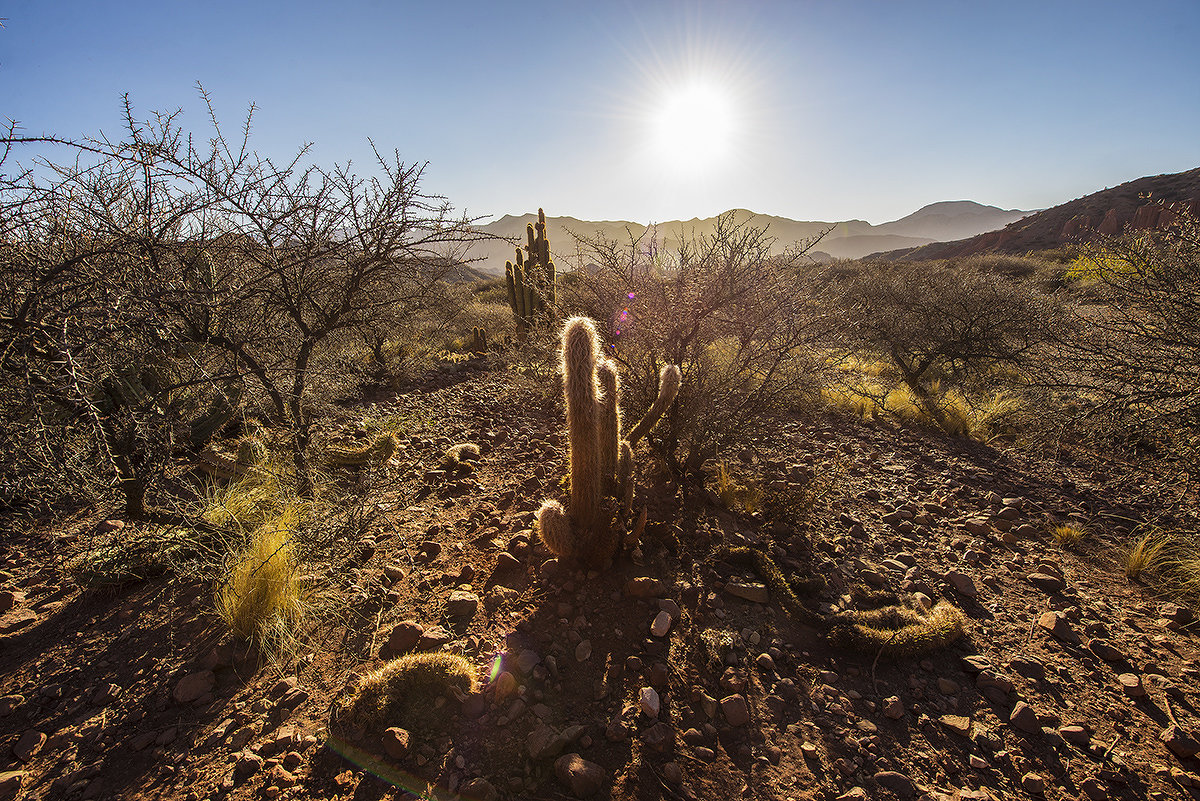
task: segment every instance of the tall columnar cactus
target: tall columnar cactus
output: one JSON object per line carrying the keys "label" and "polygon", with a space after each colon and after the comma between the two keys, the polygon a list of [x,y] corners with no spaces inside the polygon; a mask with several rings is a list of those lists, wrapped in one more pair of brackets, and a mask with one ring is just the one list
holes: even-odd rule
{"label": "tall columnar cactus", "polygon": [[530,327],[544,321],[548,322],[556,303],[556,271],[550,256],[550,247],[545,233],[546,227],[544,211],[539,209],[537,225],[527,225],[527,242],[524,255],[521,248],[516,248],[516,260],[506,262],[505,276],[508,299],[516,321],[518,334],[524,335]]}
{"label": "tall columnar cactus", "polygon": [[[625,514],[631,509],[633,492],[631,440],[620,438],[620,385],[616,365],[607,359],[599,359],[600,342],[593,322],[588,318],[576,317],[568,320],[563,330],[561,354],[569,446],[570,478],[569,514],[557,500],[546,500],[537,515],[539,529],[546,546],[557,555],[595,566],[602,564],[616,552],[618,536],[601,504],[604,494],[616,496]],[[634,430],[640,437],[649,430],[673,400],[679,385],[679,369],[669,365],[661,374],[658,398]]]}

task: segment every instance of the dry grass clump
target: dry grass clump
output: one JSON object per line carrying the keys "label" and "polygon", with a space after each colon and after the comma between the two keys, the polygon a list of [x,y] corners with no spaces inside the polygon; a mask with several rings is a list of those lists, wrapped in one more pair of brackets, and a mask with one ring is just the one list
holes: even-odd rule
{"label": "dry grass clump", "polygon": [[1060,525],[1051,530],[1051,534],[1054,541],[1060,548],[1071,549],[1078,546],[1087,533],[1080,527],[1069,525]]}
{"label": "dry grass clump", "polygon": [[307,608],[305,587],[299,576],[299,563],[292,544],[299,524],[299,510],[294,506],[289,506],[275,519],[261,525],[251,533],[246,547],[234,556],[225,579],[217,590],[216,605],[218,614],[236,636],[254,641],[270,650],[280,650],[294,640],[296,630]]}
{"label": "dry grass clump", "polygon": [[1148,531],[1136,540],[1126,556],[1125,563],[1125,574],[1127,578],[1135,580],[1141,577],[1143,573],[1152,573],[1161,568],[1166,555],[1165,551],[1169,541],[1167,537],[1156,531]]}
{"label": "dry grass clump", "polygon": [[733,477],[724,462],[719,462],[713,488],[724,507],[732,511],[741,511],[751,515],[762,508],[764,494],[758,483],[752,480],[740,482]]}
{"label": "dry grass clump", "polygon": [[1125,574],[1129,579],[1148,580],[1160,591],[1170,596],[1192,603],[1200,601],[1200,544],[1195,533],[1180,529],[1165,529],[1152,528],[1135,540],[1125,558]]}
{"label": "dry grass clump", "polygon": [[394,659],[362,678],[341,706],[345,711],[344,721],[351,726],[374,729],[385,725],[421,728],[432,725],[441,714],[435,711],[438,697],[460,697],[475,690],[475,672],[470,662],[458,655],[439,652],[411,654]]}

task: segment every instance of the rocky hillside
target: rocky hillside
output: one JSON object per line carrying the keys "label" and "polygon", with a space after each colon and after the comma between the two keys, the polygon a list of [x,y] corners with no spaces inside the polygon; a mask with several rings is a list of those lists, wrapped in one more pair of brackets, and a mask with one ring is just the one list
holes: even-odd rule
{"label": "rocky hillside", "polygon": [[882,258],[916,260],[957,257],[990,252],[1017,254],[1053,248],[1095,236],[1117,234],[1125,230],[1151,229],[1165,226],[1173,217],[1172,212],[1159,204],[1178,204],[1194,213],[1200,212],[1200,168],[1185,172],[1140,178],[1030,215],[997,230],[954,241],[947,241],[874,254]]}
{"label": "rocky hillside", "polygon": [[[784,416],[767,423],[730,466],[795,502],[779,515],[725,508],[716,497],[644,475],[636,504],[649,512],[640,542],[605,570],[584,575],[558,564],[529,527],[541,498],[560,494],[566,459],[560,410],[542,389],[504,374],[464,371],[454,381],[381,398],[369,412],[415,421],[362,507],[369,512],[360,538],[332,543],[331,570],[315,573],[318,612],[294,654],[275,664],[230,639],[212,613],[212,586],[170,575],[84,592],[62,570],[81,551],[136,539],[139,525],[95,516],[15,530],[0,542],[0,799],[451,799],[760,799],[764,801],[894,799],[1170,799],[1200,792],[1200,653],[1193,613],[1124,578],[1116,561],[1133,523],[1154,508],[1136,471],[1061,458],[1052,464],[942,435],[831,416]],[[413,651],[458,653],[476,670],[476,691],[429,697],[425,717],[348,730],[339,718],[340,698],[386,658]],[[830,637],[819,620],[896,601],[912,605],[893,614],[914,623],[929,604],[962,612],[966,632],[896,654]],[[802,594],[803,613],[762,570],[731,557],[746,546],[769,557]],[[453,476],[442,467],[448,444],[479,443],[483,456],[470,474]],[[1062,524],[1084,532],[1078,543],[1059,543],[1051,532]],[[366,410],[348,409],[347,428]]]}

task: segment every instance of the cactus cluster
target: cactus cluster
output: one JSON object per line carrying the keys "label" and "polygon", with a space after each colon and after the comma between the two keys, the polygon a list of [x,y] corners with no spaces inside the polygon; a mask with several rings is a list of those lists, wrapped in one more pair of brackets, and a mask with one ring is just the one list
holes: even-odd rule
{"label": "cactus cluster", "polygon": [[197,465],[200,470],[212,478],[231,481],[239,479],[265,461],[269,455],[268,447],[258,435],[250,434],[237,441],[236,453],[231,454],[210,444],[200,452],[197,459]]}
{"label": "cactus cluster", "polygon": [[[616,498],[627,515],[633,502],[632,445],[636,440],[621,437],[620,384],[616,364],[600,357],[600,343],[593,320],[576,316],[568,321],[563,329],[561,357],[569,446],[569,512],[556,500],[545,500],[537,515],[540,534],[547,547],[558,556],[595,566],[612,557],[618,545],[618,535],[602,510],[602,501],[605,495]],[[679,369],[669,364],[660,375],[658,398],[630,435],[644,436],[672,402],[679,387]]]}
{"label": "cactus cluster", "polygon": [[507,260],[505,272],[508,300],[516,321],[518,335],[522,336],[533,326],[542,321],[549,322],[556,306],[556,273],[554,264],[551,259],[544,210],[538,209],[538,223],[527,225],[527,243],[524,248],[527,255],[523,255],[522,248],[517,247],[515,263]]}
{"label": "cactus cluster", "polygon": [[394,434],[384,433],[366,445],[355,448],[345,448],[331,445],[327,447],[323,455],[326,462],[334,466],[351,467],[356,467],[372,462],[385,462],[390,459],[399,447],[399,443]]}
{"label": "cactus cluster", "polygon": [[482,354],[487,352],[488,348],[487,335],[486,330],[481,327],[473,327],[470,351],[475,354]]}

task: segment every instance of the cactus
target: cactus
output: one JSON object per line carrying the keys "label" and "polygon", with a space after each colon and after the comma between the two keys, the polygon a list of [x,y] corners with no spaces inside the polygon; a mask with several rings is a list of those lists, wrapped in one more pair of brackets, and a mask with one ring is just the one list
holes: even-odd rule
{"label": "cactus", "polygon": [[619,406],[620,384],[616,366],[612,361],[604,358],[596,369],[601,393],[598,426],[599,455],[603,491],[610,491],[613,486],[616,472],[620,440],[619,436],[621,419]]}
{"label": "cactus", "polygon": [[[594,323],[586,317],[574,317],[563,328],[561,358],[569,444],[570,479],[569,512],[556,500],[546,500],[537,513],[538,528],[547,547],[558,556],[578,560],[593,566],[601,565],[615,553],[619,536],[608,519],[602,519],[602,496],[610,493],[617,497],[625,514],[631,510],[633,493],[631,441],[620,439],[619,379],[615,363],[599,359],[600,343]],[[679,368],[670,366],[663,371],[658,400],[638,425],[647,431],[669,404],[678,388]]]}
{"label": "cactus", "polygon": [[626,438],[632,446],[636,446],[637,442],[654,426],[674,400],[678,392],[681,380],[681,373],[677,366],[668,364],[661,369],[659,379],[659,391],[655,400],[642,418],[629,433]]}
{"label": "cactus", "polygon": [[470,348],[472,353],[481,354],[486,353],[488,349],[487,337],[486,330],[481,327],[473,327],[472,332],[472,340]]}
{"label": "cactus", "polygon": [[598,518],[602,485],[598,417],[597,357],[600,350],[600,342],[593,322],[588,318],[576,317],[567,322],[562,337],[562,363],[567,424],[570,447],[570,511],[573,522],[587,532],[594,528]]}
{"label": "cactus", "polygon": [[544,211],[539,208],[537,225],[527,225],[525,250],[528,255],[523,254],[521,248],[517,248],[515,261],[507,261],[505,272],[508,300],[516,321],[518,336],[523,337],[531,327],[542,322],[548,323],[556,306],[556,269],[550,257],[550,247],[545,233],[546,227]]}
{"label": "cactus", "polygon": [[369,444],[356,448],[344,448],[336,446],[328,446],[323,456],[326,462],[335,466],[353,467],[360,466],[369,462],[386,462],[395,452],[399,444],[395,436],[390,433],[382,434]]}
{"label": "cactus", "polygon": [[189,438],[193,448],[200,449],[232,420],[237,413],[241,392],[240,385],[232,384],[227,391],[218,390],[206,413],[189,425]]}

